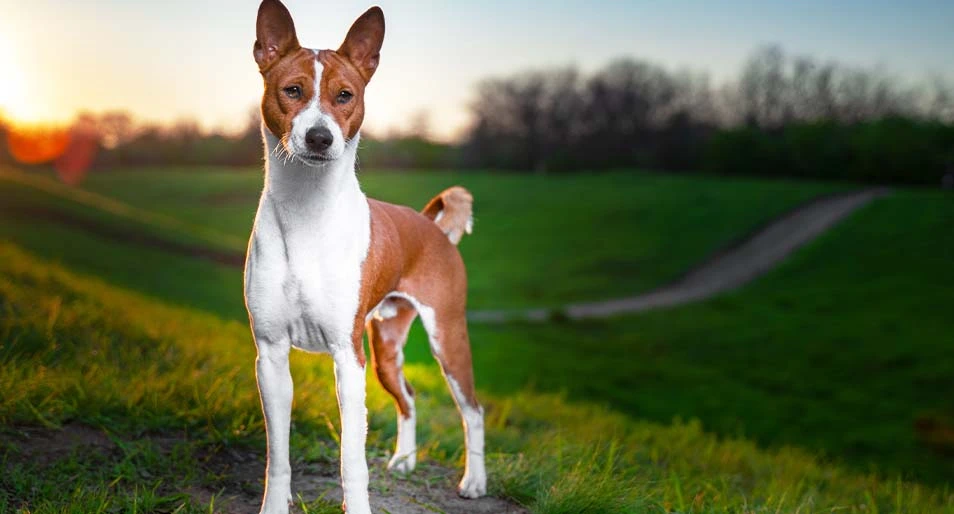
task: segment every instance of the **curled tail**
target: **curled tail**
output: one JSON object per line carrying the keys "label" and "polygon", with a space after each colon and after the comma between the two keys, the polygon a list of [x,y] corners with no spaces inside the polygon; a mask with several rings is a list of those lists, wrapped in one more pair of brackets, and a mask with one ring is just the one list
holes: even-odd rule
{"label": "curled tail", "polygon": [[454,186],[445,190],[431,200],[421,212],[436,223],[441,230],[445,233],[453,244],[457,245],[465,233],[471,233],[473,224],[472,211],[473,197],[469,191],[460,186]]}

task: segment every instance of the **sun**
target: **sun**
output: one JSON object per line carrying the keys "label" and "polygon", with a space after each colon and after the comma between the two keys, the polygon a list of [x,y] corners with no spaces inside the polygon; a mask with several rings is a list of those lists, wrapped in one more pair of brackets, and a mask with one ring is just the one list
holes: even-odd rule
{"label": "sun", "polygon": [[4,72],[0,82],[0,117],[9,119],[15,122],[24,123],[34,123],[38,121],[37,113],[33,108],[28,92],[26,76],[19,62],[17,62],[16,49],[4,39],[2,32],[0,32],[0,69]]}

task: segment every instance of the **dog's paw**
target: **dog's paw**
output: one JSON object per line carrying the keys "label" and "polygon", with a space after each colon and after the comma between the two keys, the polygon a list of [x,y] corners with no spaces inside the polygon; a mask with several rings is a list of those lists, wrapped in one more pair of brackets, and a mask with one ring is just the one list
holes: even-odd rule
{"label": "dog's paw", "polygon": [[368,496],[363,497],[365,498],[360,498],[353,502],[349,508],[349,504],[346,499],[342,503],[342,511],[348,514],[371,514]]}
{"label": "dog's paw", "polygon": [[475,474],[466,474],[466,472],[458,487],[458,495],[464,498],[474,499],[486,495],[486,476]]}
{"label": "dog's paw", "polygon": [[387,466],[389,471],[405,474],[410,473],[415,468],[416,462],[416,450],[403,455],[394,455],[390,460]]}
{"label": "dog's paw", "polygon": [[293,498],[290,489],[284,494],[267,495],[260,511],[261,514],[287,514],[289,511],[289,507],[293,505]]}

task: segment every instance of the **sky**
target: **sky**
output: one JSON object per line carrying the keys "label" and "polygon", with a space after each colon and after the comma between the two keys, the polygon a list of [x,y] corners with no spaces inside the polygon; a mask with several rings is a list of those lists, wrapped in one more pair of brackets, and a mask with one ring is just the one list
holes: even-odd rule
{"label": "sky", "polygon": [[[406,130],[426,113],[433,136],[451,140],[466,127],[475,84],[482,78],[516,73],[523,70],[573,65],[588,73],[620,57],[644,58],[670,68],[707,72],[716,84],[735,76],[747,56],[760,45],[780,44],[788,53],[883,69],[909,81],[940,75],[954,80],[954,1],[806,0],[801,2],[724,0],[694,1],[517,1],[484,0],[480,2],[380,0],[388,24],[380,66],[366,93],[366,128],[377,133]],[[128,110],[140,120],[166,122],[192,118],[208,129],[234,130],[245,124],[260,98],[262,83],[251,54],[258,0],[156,1],[112,0],[0,0],[0,111],[20,122],[65,122],[81,111]],[[368,0],[286,0],[304,47],[337,49],[352,21],[371,5]]]}

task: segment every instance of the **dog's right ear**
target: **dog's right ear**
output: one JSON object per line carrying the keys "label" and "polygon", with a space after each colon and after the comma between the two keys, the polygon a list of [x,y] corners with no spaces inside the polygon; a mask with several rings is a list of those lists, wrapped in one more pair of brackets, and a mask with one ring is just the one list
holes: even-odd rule
{"label": "dog's right ear", "polygon": [[259,8],[256,27],[256,35],[257,39],[254,45],[253,54],[261,72],[265,72],[268,68],[283,56],[300,48],[295,29],[293,20],[287,8],[278,0],[263,0]]}

